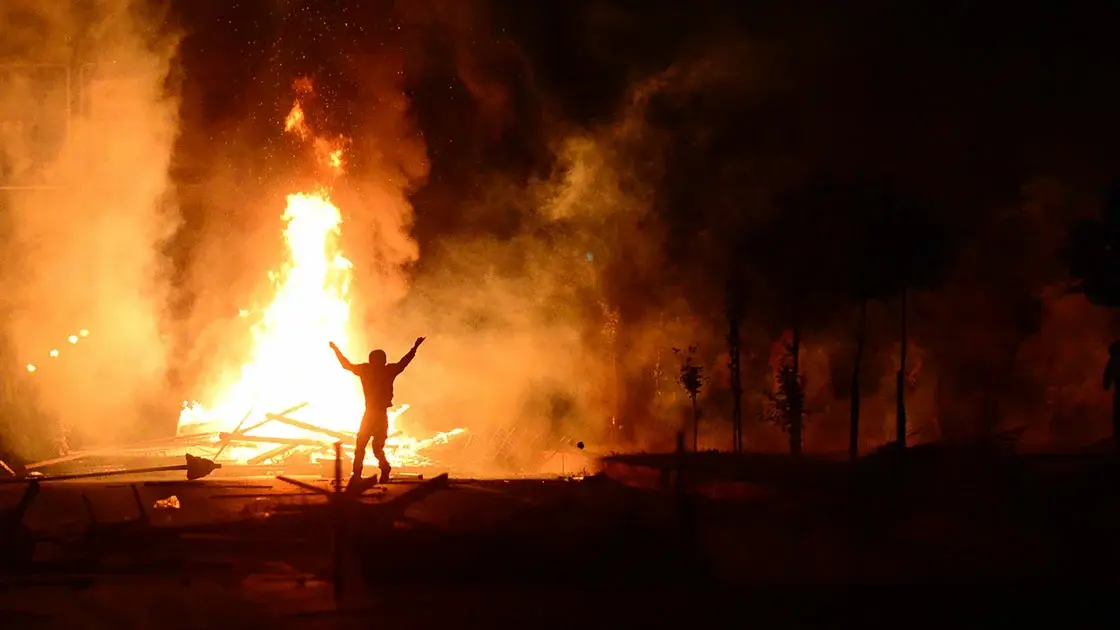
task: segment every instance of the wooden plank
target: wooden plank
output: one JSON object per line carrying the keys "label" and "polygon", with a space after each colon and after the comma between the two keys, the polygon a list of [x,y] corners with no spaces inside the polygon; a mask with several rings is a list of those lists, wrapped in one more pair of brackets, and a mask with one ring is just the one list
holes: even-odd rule
{"label": "wooden plank", "polygon": [[329,443],[317,440],[302,438],[274,437],[270,436],[258,436],[240,435],[236,436],[228,433],[220,433],[221,439],[227,439],[233,442],[242,442],[258,444],[269,444],[301,446],[330,447]]}
{"label": "wooden plank", "polygon": [[265,414],[269,419],[311,432],[329,436],[337,440],[346,441],[355,439],[355,435],[329,429],[295,419],[279,414]]}
{"label": "wooden plank", "polygon": [[191,434],[143,441],[125,445],[73,452],[68,455],[60,457],[33,463],[26,466],[27,471],[56,464],[70,462],[87,457],[119,454],[134,450],[146,450],[159,445],[171,445],[214,437],[214,432]]}
{"label": "wooden plank", "polygon": [[281,456],[297,448],[297,445],[282,445],[249,459],[246,463],[249,465],[257,465],[274,458]]}
{"label": "wooden plank", "polygon": [[[251,407],[245,414],[239,422],[232,433],[236,435],[240,432],[244,423],[251,415],[255,409],[255,407]],[[217,459],[229,444],[229,441],[223,440],[217,452],[213,455],[213,459]]]}
{"label": "wooden plank", "polygon": [[276,479],[315,493],[328,495],[335,494],[332,490],[320,487],[295,479],[281,475],[276,477]]}

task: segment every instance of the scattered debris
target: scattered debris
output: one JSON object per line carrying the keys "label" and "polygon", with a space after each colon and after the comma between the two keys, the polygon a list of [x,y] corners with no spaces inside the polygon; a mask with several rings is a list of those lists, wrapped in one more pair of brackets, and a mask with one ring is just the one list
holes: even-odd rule
{"label": "scattered debris", "polygon": [[[39,481],[58,481],[113,476],[141,474],[155,472],[186,471],[188,480],[201,479],[222,466],[208,459],[185,454],[186,464],[180,465],[166,466],[112,471],[99,471],[95,472],[45,476],[38,473],[33,473],[28,477],[33,477]],[[1,479],[0,483],[21,483],[28,480],[23,478]]]}
{"label": "scattered debris", "polygon": [[277,461],[283,456],[297,448],[297,445],[282,445],[249,459],[246,463],[250,465],[257,465],[270,460]]}
{"label": "scattered debris", "polygon": [[240,515],[245,518],[268,518],[272,516],[279,504],[274,500],[262,497],[246,504],[240,511]]}
{"label": "scattered debris", "polygon": [[153,507],[156,509],[180,509],[181,505],[179,500],[176,495],[172,495],[165,499],[160,499],[155,502]]}
{"label": "scattered debris", "polygon": [[348,441],[354,439],[355,435],[343,432],[332,430],[291,418],[281,414],[265,414],[268,419],[285,424],[311,432],[328,436],[338,440]]}

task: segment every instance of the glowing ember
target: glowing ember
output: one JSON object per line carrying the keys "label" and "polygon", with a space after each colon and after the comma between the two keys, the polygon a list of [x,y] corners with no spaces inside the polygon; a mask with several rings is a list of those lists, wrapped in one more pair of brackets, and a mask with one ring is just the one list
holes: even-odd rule
{"label": "glowing ember", "polygon": [[[333,339],[350,356],[363,357],[368,350],[355,343],[350,334],[349,291],[353,267],[339,248],[341,212],[332,202],[327,187],[310,192],[288,195],[284,218],[288,260],[282,269],[270,275],[276,288],[273,300],[254,323],[252,352],[236,376],[219,385],[210,404],[186,403],[179,419],[179,433],[231,432],[240,427],[248,435],[321,441],[326,454],[335,438],[308,429],[306,424],[349,436],[357,430],[365,406],[359,380],[342,370],[327,343]],[[401,434],[395,421],[409,406],[401,405],[389,410],[389,435],[385,450],[394,465],[420,465],[427,462],[417,451],[461,433],[461,428],[423,441]],[[328,152],[320,149],[328,144],[316,137],[312,148],[321,165],[337,175],[343,166],[342,149],[335,145]],[[225,448],[222,456],[244,462],[276,448],[277,444],[261,443],[251,447]],[[305,139],[312,135],[298,101],[285,120],[285,129]],[[282,414],[296,422],[268,421],[270,413]],[[244,430],[267,420],[267,426],[255,431]],[[241,310],[239,317],[249,317],[249,311]],[[343,443],[352,448],[352,438]]]}
{"label": "glowing ember", "polygon": [[305,116],[301,106],[297,100],[291,112],[287,116],[285,120],[285,131],[295,133],[303,140],[309,135],[309,131],[305,123]]}

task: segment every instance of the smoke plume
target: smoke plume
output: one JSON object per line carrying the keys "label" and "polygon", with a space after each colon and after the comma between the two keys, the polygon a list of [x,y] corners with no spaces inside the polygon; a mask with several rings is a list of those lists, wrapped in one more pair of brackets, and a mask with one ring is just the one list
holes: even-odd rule
{"label": "smoke plume", "polygon": [[4,332],[43,414],[58,424],[73,444],[119,440],[145,428],[145,408],[164,391],[165,348],[161,328],[168,288],[168,269],[160,249],[176,228],[178,213],[167,194],[168,168],[178,128],[178,104],[170,78],[178,38],[161,30],[163,20],[135,2],[40,2],[23,0],[5,3],[0,22],[4,38],[0,117],[8,123],[0,147],[5,189],[2,194],[6,223],[4,280],[9,318]]}

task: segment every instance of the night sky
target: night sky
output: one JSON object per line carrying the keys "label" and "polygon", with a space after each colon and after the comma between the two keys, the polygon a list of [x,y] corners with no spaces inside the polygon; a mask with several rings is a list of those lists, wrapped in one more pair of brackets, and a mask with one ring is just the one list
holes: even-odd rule
{"label": "night sky", "polygon": [[[266,149],[279,141],[274,125],[289,105],[292,76],[314,76],[340,133],[352,132],[363,116],[362,83],[374,59],[391,57],[398,67],[431,160],[430,180],[414,197],[420,241],[463,227],[454,208],[456,195],[496,171],[524,177],[549,167],[548,122],[590,126],[612,119],[632,82],[671,66],[717,55],[735,75],[732,86],[665,105],[664,121],[696,170],[714,170],[696,162],[739,163],[755,172],[742,194],[761,200],[813,170],[884,174],[919,188],[973,220],[979,207],[1016,202],[1021,185],[1035,178],[1059,177],[1079,203],[1092,203],[1094,188],[1115,171],[1117,90],[1111,76],[1106,3],[1023,3],[1007,9],[974,2],[904,5],[869,2],[834,6],[830,3],[634,2],[239,2],[179,2],[176,18],[187,34],[182,46],[184,132],[179,163],[203,163],[212,143],[252,137]],[[719,139],[701,155],[691,146],[701,127]],[[706,185],[684,172],[664,185],[703,189]],[[697,212],[668,206],[667,212]]]}

